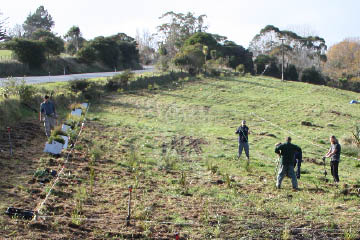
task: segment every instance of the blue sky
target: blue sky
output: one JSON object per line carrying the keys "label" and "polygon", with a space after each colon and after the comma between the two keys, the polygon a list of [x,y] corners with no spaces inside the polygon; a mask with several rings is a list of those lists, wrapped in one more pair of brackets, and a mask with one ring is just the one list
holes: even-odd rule
{"label": "blue sky", "polygon": [[72,0],[1,0],[0,10],[7,19],[9,28],[17,23],[22,24],[30,12],[34,12],[38,6],[44,5],[55,21],[54,31],[63,36],[72,25],[78,25],[87,40],[100,35],[108,36],[119,32],[123,32],[135,38],[136,30],[146,29],[152,32],[156,32],[156,26],[160,24],[159,16],[168,11],[181,12],[185,13],[189,11],[197,15],[204,14],[208,16],[206,22],[209,26],[209,32],[227,36],[231,40],[246,47],[254,36],[266,25],[271,24],[283,29],[292,26],[297,26],[297,28],[310,29],[326,40],[328,46],[341,41],[348,37],[359,37],[360,9],[360,1],[354,0],[225,0],[221,1],[205,0],[179,0],[175,1],[165,0]]}

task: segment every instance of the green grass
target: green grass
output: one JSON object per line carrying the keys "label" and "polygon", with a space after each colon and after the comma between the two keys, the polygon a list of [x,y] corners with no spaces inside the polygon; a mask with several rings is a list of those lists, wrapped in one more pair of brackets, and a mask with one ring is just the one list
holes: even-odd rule
{"label": "green grass", "polygon": [[0,60],[3,56],[3,58],[11,58],[13,53],[11,50],[0,50]]}
{"label": "green grass", "polygon": [[[187,212],[178,207],[174,212],[172,204],[167,204],[167,197],[176,197],[176,203],[193,209],[204,198],[210,202],[210,217],[213,221],[217,213],[231,219],[230,223],[213,229],[209,223],[202,226],[202,231],[192,227],[188,237],[204,238],[206,234],[223,238],[227,236],[272,236],[265,232],[272,230],[278,236],[291,234],[290,230],[304,226],[318,230],[299,233],[305,236],[315,231],[322,236],[330,236],[325,229],[328,224],[337,224],[346,230],[359,226],[360,218],[353,210],[358,206],[359,197],[352,188],[349,194],[343,194],[341,190],[343,182],[351,187],[357,183],[360,170],[355,167],[358,162],[351,156],[343,156],[339,168],[341,183],[339,187],[323,181],[323,166],[317,165],[306,160],[303,164],[303,174],[299,183],[301,191],[292,193],[289,178],[283,181],[283,190],[275,190],[274,170],[277,157],[274,153],[274,145],[284,140],[285,136],[292,136],[294,143],[302,147],[305,159],[313,158],[320,162],[329,147],[328,141],[329,135],[335,135],[339,138],[348,137],[360,118],[360,107],[348,104],[349,100],[357,97],[356,93],[296,82],[282,82],[276,79],[261,77],[230,77],[218,79],[203,79],[191,82],[183,81],[176,86],[155,91],[140,91],[127,94],[117,94],[106,97],[103,103],[94,105],[89,117],[100,119],[97,123],[105,127],[99,133],[93,132],[91,137],[97,140],[98,134],[109,139],[118,138],[117,148],[127,149],[130,144],[142,158],[131,172],[144,171],[144,181],[156,181],[164,196],[157,200],[165,205],[164,211],[192,215],[192,209]],[[237,147],[237,138],[234,133],[242,119],[246,119],[251,132],[250,139],[251,158],[250,167],[247,169],[244,156],[240,161],[236,161]],[[178,159],[172,171],[177,173],[176,181],[172,176],[154,168],[154,164],[165,165],[161,161],[162,143],[166,143],[168,152]],[[184,192],[184,185],[178,183],[182,175],[181,172],[186,172],[187,192],[192,200],[184,200],[180,197]],[[200,139],[201,153],[196,154],[195,148],[186,145],[191,143],[191,139]],[[117,149],[109,148],[113,152],[104,155],[116,159],[121,155]],[[118,169],[128,168],[125,155],[125,160],[119,160]],[[235,230],[234,226],[240,227],[249,226],[241,234]],[[310,121],[315,127],[301,126],[301,121]],[[244,219],[245,223],[241,225],[231,221],[235,219]],[[127,181],[119,184],[124,187],[134,179],[129,177]],[[209,171],[209,162],[216,167],[214,172]],[[224,184],[211,184],[219,179],[223,179]],[[332,213],[334,208],[338,209],[336,218]],[[218,208],[224,208],[223,213],[214,211]],[[170,148],[171,143],[176,140],[178,144]],[[253,221],[263,227],[251,226]],[[150,195],[139,201],[149,201]],[[110,142],[105,140],[104,145],[109,146]],[[154,214],[153,221],[160,216]],[[184,136],[184,145],[180,142]],[[276,135],[271,137],[266,134]]]}
{"label": "green grass", "polygon": [[[339,168],[340,184],[336,185],[323,179],[323,166],[318,164],[329,147],[328,137],[335,134],[339,139],[348,139],[355,125],[360,123],[360,106],[348,104],[349,100],[357,97],[357,93],[296,82],[282,82],[277,79],[261,77],[186,78],[155,89],[107,93],[91,105],[84,131],[71,162],[65,169],[72,172],[60,182],[68,182],[70,177],[78,180],[72,185],[57,187],[55,191],[71,191],[67,198],[52,195],[48,201],[65,211],[59,213],[49,210],[48,215],[64,217],[59,227],[54,222],[51,232],[46,233],[46,238],[54,238],[60,234],[64,237],[73,237],[78,234],[91,239],[131,238],[132,234],[139,234],[144,238],[173,238],[177,231],[183,239],[302,239],[356,239],[359,235],[360,217],[358,213],[360,196],[358,192],[360,171],[359,162],[354,159],[359,152],[351,146],[345,146]],[[299,182],[300,191],[292,192],[289,178],[284,178],[282,190],[276,190],[274,173],[277,157],[274,152],[274,145],[290,135],[294,142],[304,150],[301,178]],[[244,118],[251,131],[249,136],[251,161],[246,165],[245,156],[237,160],[237,137],[234,132]],[[127,217],[128,185],[134,186],[132,208],[132,226],[126,227],[123,221]],[[48,91],[65,88],[64,82],[38,86]],[[79,229],[88,229],[76,233],[67,227],[70,221],[78,220]],[[86,196],[81,202],[81,208],[76,204],[80,198],[76,194],[75,188],[82,189]],[[39,236],[43,232],[33,230],[23,234]],[[311,122],[314,126],[302,126],[301,121]],[[87,221],[87,218],[100,218],[105,221]],[[4,231],[10,237],[14,227]],[[99,85],[103,85],[105,80],[95,80]],[[328,162],[326,168],[330,174]],[[76,210],[76,216],[70,215]]]}

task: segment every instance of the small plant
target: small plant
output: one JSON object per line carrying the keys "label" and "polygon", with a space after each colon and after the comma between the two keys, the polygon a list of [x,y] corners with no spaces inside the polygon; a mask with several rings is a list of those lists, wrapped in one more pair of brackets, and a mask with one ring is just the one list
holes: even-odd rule
{"label": "small plant", "polygon": [[69,105],[69,109],[73,111],[73,110],[78,109],[82,109],[83,111],[87,109],[84,107],[79,103],[73,103]]}
{"label": "small plant", "polygon": [[55,136],[50,136],[48,140],[48,143],[51,144],[55,141],[62,144],[65,144],[65,140],[60,136],[59,135]]}
{"label": "small plant", "polygon": [[353,134],[355,141],[356,145],[360,148],[360,127],[358,126],[356,126],[354,131]]}
{"label": "small plant", "polygon": [[224,177],[224,179],[228,188],[232,188],[232,184],[231,179],[228,173],[226,173]]}
{"label": "small plant", "polygon": [[87,199],[87,195],[86,188],[82,187],[78,187],[74,196],[75,204],[75,213],[79,215],[80,214],[83,212],[83,204],[86,199]]}
{"label": "small plant", "polygon": [[97,161],[98,161],[103,153],[101,149],[99,148],[93,148],[90,152],[91,163],[92,165]]}
{"label": "small plant", "polygon": [[51,132],[51,136],[67,136],[67,132],[66,134],[63,130],[62,132],[61,126],[58,126],[54,128]]}
{"label": "small plant", "polygon": [[130,148],[130,152],[127,157],[128,163],[129,164],[127,164],[130,171],[133,172],[136,170],[138,163],[138,157],[135,151],[135,149],[133,145]]}
{"label": "small plant", "polygon": [[94,167],[91,166],[90,169],[89,177],[90,183],[90,192],[92,195],[93,191],[93,187],[95,182],[95,171]]}
{"label": "small plant", "polygon": [[68,82],[69,89],[73,92],[77,93],[78,92],[82,92],[88,87],[90,83],[85,79],[79,79],[77,80],[73,80]]}
{"label": "small plant", "polygon": [[78,226],[80,226],[85,218],[80,215],[82,214],[78,214],[76,210],[74,210],[71,215],[71,219],[72,223]]}
{"label": "small plant", "polygon": [[359,236],[357,232],[352,230],[351,226],[350,229],[345,231],[344,234],[344,240],[354,240],[359,238]]}
{"label": "small plant", "polygon": [[284,240],[290,240],[291,238],[291,233],[289,229],[288,230],[288,226],[285,226],[285,227],[282,232],[281,239]]}

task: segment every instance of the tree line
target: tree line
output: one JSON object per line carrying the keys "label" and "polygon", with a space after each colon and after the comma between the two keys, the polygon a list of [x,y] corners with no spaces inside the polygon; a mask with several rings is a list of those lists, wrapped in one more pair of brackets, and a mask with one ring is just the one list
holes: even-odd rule
{"label": "tree line", "polygon": [[135,39],[123,33],[119,33],[109,37],[100,36],[90,40],[83,39],[79,26],[72,26],[64,36],[59,36],[52,31],[55,22],[44,6],[39,6],[34,13],[30,13],[22,25],[16,25],[11,29],[5,32],[4,22],[0,22],[0,40],[3,40],[0,47],[4,49],[12,50],[17,60],[28,65],[30,69],[40,69],[47,60],[59,57],[63,52],[71,56],[81,63],[90,64],[98,61],[110,69],[117,69],[134,68],[139,66],[139,54]]}
{"label": "tree line", "polygon": [[74,57],[80,62],[87,64],[100,62],[111,69],[118,69],[131,68],[141,64],[152,64],[156,63],[161,70],[177,69],[194,74],[201,72],[217,74],[225,69],[231,69],[241,73],[260,74],[275,77],[281,77],[281,69],[284,68],[284,78],[288,80],[308,82],[318,84],[325,84],[357,91],[360,91],[360,39],[347,39],[328,48],[325,39],[311,33],[299,35],[294,31],[280,29],[272,25],[265,26],[251,41],[247,49],[224,36],[213,33],[209,33],[205,13],[197,16],[190,12],[186,13],[166,12],[159,18],[164,22],[157,27],[157,32],[153,34],[148,31],[138,32],[134,39],[122,32],[108,37],[100,36],[90,40],[83,39],[79,26],[72,26],[64,36],[59,36],[52,32],[55,23],[52,17],[44,7],[40,6],[34,13],[30,13],[22,25],[17,25],[5,32],[4,20],[0,21],[0,33],[1,47],[13,50],[17,59],[32,68],[39,68],[50,58],[58,57],[62,52]]}

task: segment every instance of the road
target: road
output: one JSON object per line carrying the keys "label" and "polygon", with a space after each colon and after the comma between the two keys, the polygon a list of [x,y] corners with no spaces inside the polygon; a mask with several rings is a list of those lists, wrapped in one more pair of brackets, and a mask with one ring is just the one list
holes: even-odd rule
{"label": "road", "polygon": [[[14,77],[17,79],[25,79],[26,83],[29,84],[36,84],[50,82],[58,82],[69,81],[79,79],[86,79],[104,77],[110,77],[117,74],[121,74],[120,70],[119,72],[101,72],[93,73],[73,74],[65,75],[47,76],[43,76],[21,77]],[[152,66],[144,66],[144,70],[138,70],[132,71],[135,73],[139,73],[152,72],[156,69]],[[6,79],[4,78],[0,78],[0,84],[1,86],[1,82]]]}

